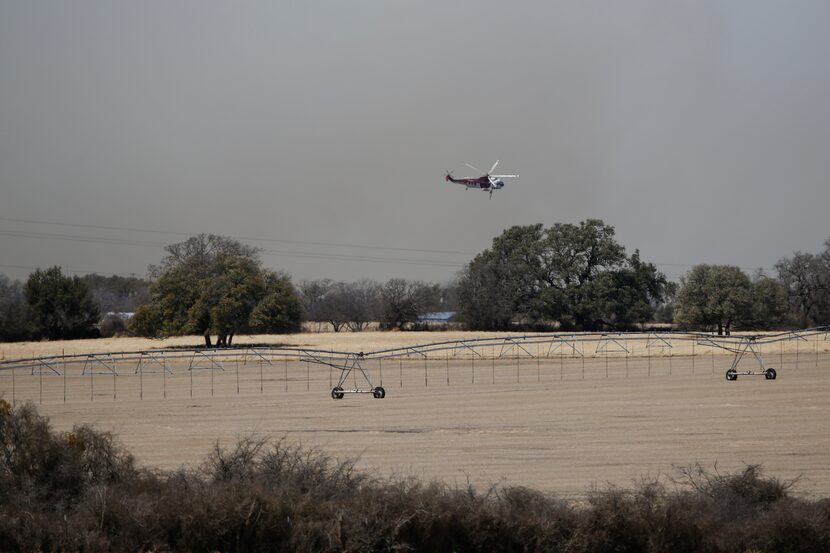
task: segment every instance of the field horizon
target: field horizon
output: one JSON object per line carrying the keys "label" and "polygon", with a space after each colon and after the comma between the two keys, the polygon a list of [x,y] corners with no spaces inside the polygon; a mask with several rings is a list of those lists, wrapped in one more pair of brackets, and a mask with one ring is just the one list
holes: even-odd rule
{"label": "field horizon", "polygon": [[[227,363],[221,371],[172,363],[169,371],[133,371],[131,367],[119,367],[119,376],[74,368],[62,374],[17,372],[0,376],[0,394],[8,401],[34,401],[56,430],[66,431],[83,422],[116,434],[142,466],[169,469],[196,464],[217,441],[225,446],[252,434],[317,448],[338,459],[357,459],[357,467],[375,476],[409,476],[484,489],[494,484],[519,485],[568,497],[583,498],[594,488],[609,485],[627,486],[643,476],[669,475],[679,467],[694,463],[731,472],[752,463],[762,465],[767,473],[783,479],[801,478],[797,493],[830,498],[830,438],[824,424],[830,414],[829,343],[819,335],[814,343],[801,344],[801,355],[775,346],[766,353],[779,372],[776,380],[744,376],[731,383],[723,378],[732,356],[712,354],[708,348],[695,357],[684,355],[606,357],[602,356],[492,359],[457,358],[383,360],[364,363],[369,376],[388,391],[384,400],[354,394],[335,401],[329,395],[337,370],[300,361]],[[276,338],[352,349],[376,347],[439,335],[420,332],[322,336],[298,335]],[[750,358],[740,368],[758,368]],[[97,349],[102,341],[87,341]]]}
{"label": "field horizon", "polygon": [[[352,352],[365,352],[404,347],[436,342],[482,338],[502,338],[508,336],[531,336],[547,333],[525,332],[446,331],[385,331],[374,330],[359,332],[304,332],[289,334],[264,334],[235,336],[233,344],[236,348],[247,345],[269,345]],[[12,342],[0,343],[0,361],[36,357],[80,354],[141,351],[174,347],[178,348],[190,346],[197,348],[205,348],[203,337],[197,335],[158,338],[120,337],[67,340]],[[774,353],[814,353],[813,348],[820,353],[830,352],[830,341],[827,334],[805,345],[801,340],[792,340],[765,347]],[[694,352],[691,342],[677,341],[669,348],[655,342],[650,349],[649,355],[711,355],[710,347],[700,346]],[[634,343],[630,349],[632,356],[646,355],[642,338],[649,336],[648,332],[633,332],[626,335],[643,343]],[[780,331],[761,332],[734,332],[732,336],[752,335],[761,336],[775,334]],[[590,357],[606,353],[586,350],[585,355]],[[732,355],[715,348],[715,355]],[[609,351],[609,356],[619,356],[621,352]],[[568,332],[577,336],[590,333]]]}

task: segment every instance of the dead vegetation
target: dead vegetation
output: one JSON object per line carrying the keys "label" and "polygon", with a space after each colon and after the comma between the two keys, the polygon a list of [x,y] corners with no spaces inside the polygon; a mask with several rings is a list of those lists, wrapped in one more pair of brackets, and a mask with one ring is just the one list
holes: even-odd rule
{"label": "dead vegetation", "polygon": [[[234,345],[241,347],[245,345],[299,347],[305,347],[313,349],[354,352],[362,351],[366,352],[412,346],[426,343],[483,338],[501,338],[519,334],[515,332],[457,331],[388,331],[366,330],[361,332],[305,332],[293,334],[255,335],[242,335],[234,337]],[[66,340],[0,343],[0,360],[20,359],[34,357],[93,353],[130,352],[167,348],[181,348],[204,347],[204,339],[200,336],[181,336],[162,339],[130,337],[118,337],[78,340]],[[639,339],[628,342],[631,357],[665,357],[670,355],[679,356],[710,356],[713,352],[709,346],[693,346],[693,342],[674,340],[671,347],[655,339],[649,348],[647,334],[639,334]],[[767,346],[766,353],[811,353],[816,350],[823,353],[830,351],[830,343],[824,335],[812,337],[809,343],[797,340]],[[585,342],[583,349],[588,357],[598,356],[598,342]],[[624,352],[613,351],[608,354],[614,357],[624,356]],[[714,354],[720,356],[726,353],[715,347]],[[536,333],[520,333],[529,336]]]}
{"label": "dead vegetation", "polygon": [[0,400],[0,550],[31,551],[617,551],[826,551],[830,546],[830,500],[807,500],[792,494],[793,483],[764,476],[759,467],[751,465],[733,475],[707,471],[696,465],[679,470],[676,479],[645,479],[629,489],[607,488],[593,492],[585,503],[571,504],[554,496],[519,487],[493,487],[481,493],[469,486],[454,487],[412,479],[380,480],[359,473],[351,461],[337,461],[316,450],[301,449],[283,441],[245,437],[230,449],[216,445],[197,469],[157,473],[138,468],[112,435],[81,426],[68,433],[55,433],[31,404],[13,408]]}

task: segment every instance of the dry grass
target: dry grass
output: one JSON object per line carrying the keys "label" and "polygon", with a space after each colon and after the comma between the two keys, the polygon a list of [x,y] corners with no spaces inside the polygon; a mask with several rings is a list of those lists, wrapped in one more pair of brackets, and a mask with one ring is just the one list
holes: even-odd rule
{"label": "dry grass", "polygon": [[[763,355],[780,373],[776,382],[748,376],[730,384],[722,377],[732,358],[698,346],[693,366],[689,343],[674,343],[672,351],[652,349],[653,359],[597,354],[583,362],[582,358],[506,359],[405,360],[364,363],[373,379],[387,388],[386,400],[349,396],[339,402],[329,398],[332,374],[328,368],[296,362],[261,366],[255,361],[239,368],[227,363],[225,371],[188,371],[188,364],[173,366],[173,374],[135,373],[132,367],[119,365],[120,376],[81,375],[80,366],[70,367],[67,375],[0,375],[0,397],[42,401],[41,409],[60,431],[87,421],[104,430],[118,433],[141,464],[165,468],[197,463],[217,438],[226,444],[252,432],[318,447],[339,458],[359,458],[360,468],[386,475],[403,474],[486,487],[500,481],[582,497],[592,485],[608,482],[625,485],[644,474],[666,474],[675,466],[697,461],[732,471],[753,462],[782,478],[804,477],[800,491],[830,496],[830,436],[825,429],[830,413],[830,342],[820,335],[816,341],[767,346]],[[335,350],[366,351],[419,343],[503,334],[452,332],[366,332],[244,337],[251,343],[280,343]],[[199,343],[195,336],[164,341],[121,339],[4,345],[6,358],[80,351],[119,351]],[[751,358],[740,369],[757,369]]]}
{"label": "dry grass", "polygon": [[[236,344],[274,344],[328,350],[352,352],[381,350],[434,342],[478,338],[514,336],[518,333],[449,331],[427,332],[368,331],[355,333],[345,332],[304,333],[284,335],[259,335],[237,336],[234,340]],[[200,336],[186,336],[158,340],[139,338],[109,338],[82,340],[28,342],[0,344],[0,360],[80,353],[134,351],[179,346],[201,346],[205,343]],[[672,356],[699,355],[711,354],[709,347],[693,346],[692,342],[676,340],[672,342],[672,348],[663,347],[659,341],[652,341],[650,351],[646,351],[646,340],[632,340],[625,342],[632,356]],[[802,353],[812,352],[816,348],[821,352],[830,352],[830,341],[821,336],[817,342],[792,341],[764,347],[773,352],[794,353],[798,350]],[[602,352],[596,353],[597,343],[586,343],[584,349],[587,356],[605,356]],[[611,351],[608,356],[625,356],[625,353]],[[535,333],[523,333],[529,337]]]}
{"label": "dry grass", "polygon": [[359,458],[359,467],[378,475],[413,475],[463,485],[468,479],[481,488],[502,481],[572,496],[584,496],[592,485],[610,482],[625,486],[644,474],[667,474],[675,466],[697,461],[732,472],[749,463],[763,464],[769,473],[788,479],[803,475],[800,491],[830,496],[830,436],[825,427],[830,414],[830,355],[794,357],[771,356],[780,378],[744,377],[727,383],[722,375],[731,362],[728,357],[698,358],[693,369],[690,358],[653,359],[650,369],[645,359],[587,359],[583,370],[582,359],[488,360],[423,361],[418,359],[364,363],[373,379],[388,389],[384,401],[358,395],[332,401],[329,368],[295,362],[260,366],[256,361],[237,367],[226,363],[226,371],[187,371],[188,364],[173,366],[172,376],[159,372],[135,374],[131,366],[119,365],[120,376],[81,373],[80,366],[70,367],[66,380],[60,375],[32,375],[20,370],[14,383],[8,374],[0,379],[0,395],[11,398],[42,400],[41,410],[60,431],[85,422],[118,434],[142,465],[168,468],[198,463],[217,438],[225,445],[253,432],[319,448],[338,458]]}
{"label": "dry grass", "polygon": [[229,447],[215,445],[196,469],[167,472],[140,470],[114,436],[80,425],[65,433],[54,433],[31,404],[15,407],[0,401],[0,551],[83,551],[88,553],[130,551],[333,551],[568,551],[572,553],[627,551],[658,553],[761,551],[791,552],[828,551],[830,543],[830,506],[826,499],[813,500],[793,495],[795,481],[765,475],[757,465],[747,465],[731,472],[705,469],[694,463],[667,476],[646,476],[625,487],[604,487],[591,493],[585,501],[572,501],[526,488],[498,485],[483,489],[412,479],[378,479],[360,472],[351,460],[338,461],[319,451],[263,438],[243,437]]}

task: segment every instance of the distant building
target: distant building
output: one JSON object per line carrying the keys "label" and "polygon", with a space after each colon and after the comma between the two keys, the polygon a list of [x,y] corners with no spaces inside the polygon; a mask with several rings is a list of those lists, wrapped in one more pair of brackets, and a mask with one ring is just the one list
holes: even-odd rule
{"label": "distant building", "polygon": [[418,322],[427,323],[450,323],[456,314],[456,311],[446,311],[444,312],[432,312],[423,314],[418,317]]}
{"label": "distant building", "polygon": [[116,318],[126,322],[132,318],[134,314],[133,312],[107,312],[104,318]]}

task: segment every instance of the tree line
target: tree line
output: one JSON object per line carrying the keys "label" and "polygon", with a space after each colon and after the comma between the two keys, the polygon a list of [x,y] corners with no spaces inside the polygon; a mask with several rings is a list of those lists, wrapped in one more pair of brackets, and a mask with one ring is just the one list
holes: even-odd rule
{"label": "tree line", "polygon": [[[672,323],[679,327],[728,333],[733,330],[820,326],[830,323],[830,238],[818,254],[798,252],[777,262],[774,275],[759,273],[750,276],[736,266],[701,264],[693,267],[678,283],[671,282],[653,264],[642,259],[638,249],[629,254],[615,236],[615,228],[596,218],[576,224],[532,225],[508,227],[466,265],[452,284],[442,285],[398,278],[382,282],[363,280],[351,283],[327,279],[304,281],[295,286],[288,274],[264,268],[257,249],[229,238],[204,233],[165,247],[166,257],[149,268],[150,280],[116,276],[65,276],[58,267],[34,271],[24,284],[0,275],[0,341],[79,338],[127,332],[141,336],[203,335],[206,345],[231,345],[236,334],[298,332],[304,321],[325,324],[335,331],[361,331],[376,321],[383,330],[417,328],[420,316],[432,311],[454,311],[456,323],[464,328],[480,330],[563,329],[586,330],[643,328],[654,323]],[[128,327],[120,316],[107,313],[134,312]]]}
{"label": "tree line", "polygon": [[726,333],[735,328],[741,329],[806,328],[830,325],[830,238],[824,242],[824,250],[817,254],[797,252],[791,258],[783,258],[775,264],[775,277],[759,271],[751,277],[738,267],[726,265],[697,265],[682,278],[679,289],[671,304],[674,322],[690,327]]}
{"label": "tree line", "polygon": [[598,219],[589,219],[576,225],[559,223],[545,229],[541,224],[511,227],[493,240],[491,247],[476,256],[458,276],[459,318],[467,328],[493,330],[553,324],[562,329],[588,330],[640,328],[654,322],[674,323],[678,327],[728,333],[735,329],[762,329],[788,327],[808,327],[830,324],[830,239],[826,240],[824,251],[818,254],[796,252],[793,257],[781,259],[775,266],[776,276],[757,273],[751,277],[736,265],[696,265],[677,283],[670,282],[653,264],[642,260],[638,250],[629,256],[615,237],[615,229]]}
{"label": "tree line", "polygon": [[460,317],[468,328],[491,330],[507,330],[517,323],[557,322],[561,328],[588,330],[609,327],[621,328],[653,320],[656,308],[669,299],[671,288],[666,278],[653,264],[642,261],[638,250],[629,256],[615,238],[615,229],[599,220],[590,219],[578,224],[558,224],[546,229],[540,224],[511,227],[493,240],[492,246],[476,256],[461,273],[458,284]]}
{"label": "tree line", "polygon": [[81,277],[64,275],[58,266],[45,269],[39,269],[30,274],[25,283],[11,280],[0,274],[0,341],[12,341],[50,339],[64,339],[109,336],[125,330],[125,324],[117,313],[131,312],[149,300],[149,281],[134,277],[87,275]]}
{"label": "tree line", "polygon": [[337,333],[345,329],[356,332],[367,329],[371,323],[377,322],[380,329],[404,329],[417,322],[420,316],[430,311],[451,307],[448,299],[453,293],[452,287],[444,287],[419,281],[393,278],[384,283],[364,279],[353,283],[333,281],[329,279],[304,281],[300,285],[300,293],[305,309],[305,315],[309,321],[326,324]]}

